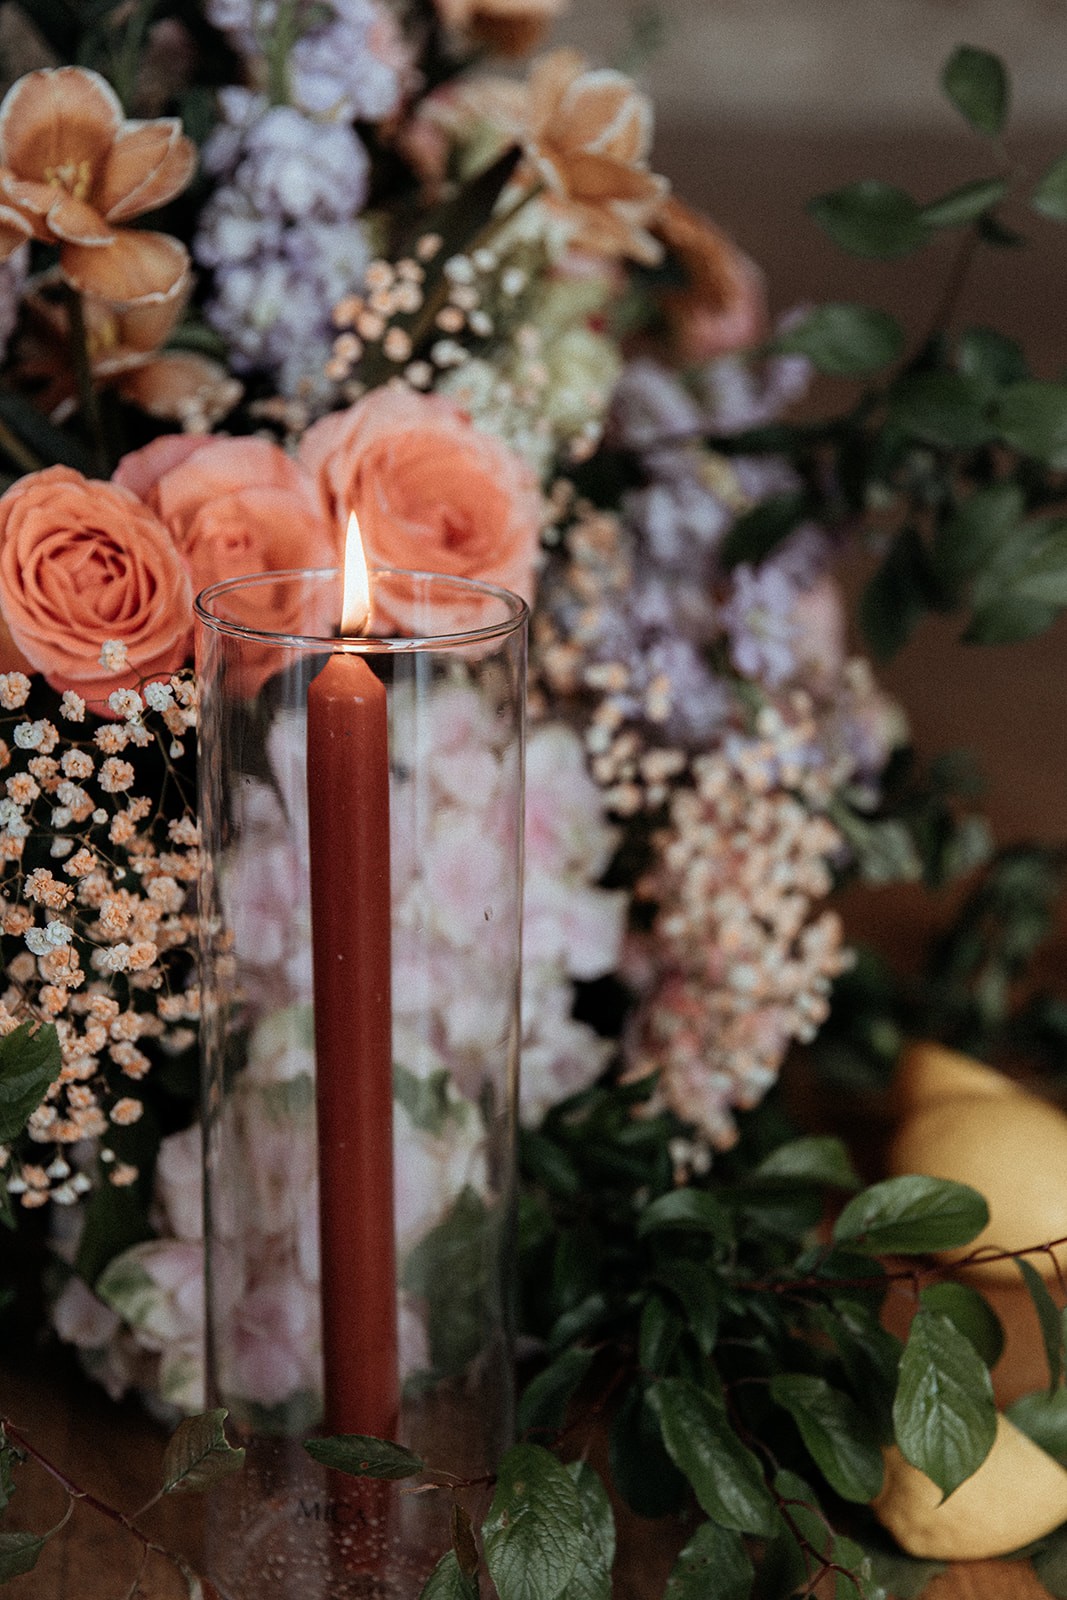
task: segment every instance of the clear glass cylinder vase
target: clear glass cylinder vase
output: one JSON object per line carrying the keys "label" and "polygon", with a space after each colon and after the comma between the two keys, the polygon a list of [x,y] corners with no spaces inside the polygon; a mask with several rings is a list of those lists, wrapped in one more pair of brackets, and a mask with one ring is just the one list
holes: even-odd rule
{"label": "clear glass cylinder vase", "polygon": [[512,1421],[511,1285],[519,1010],[526,606],[510,592],[441,576],[384,571],[374,574],[371,630],[357,638],[331,637],[341,598],[337,572],[273,573],[216,585],[197,599],[197,668],[200,692],[201,923],[209,1401],[229,1411],[231,1435],[248,1450],[245,1468],[208,1497],[206,1570],[227,1600],[416,1595],[448,1539],[449,1497],[356,1479],[318,1465],[303,1446],[312,1435],[372,1435],[392,1439],[461,1479],[485,1476],[510,1441]]}

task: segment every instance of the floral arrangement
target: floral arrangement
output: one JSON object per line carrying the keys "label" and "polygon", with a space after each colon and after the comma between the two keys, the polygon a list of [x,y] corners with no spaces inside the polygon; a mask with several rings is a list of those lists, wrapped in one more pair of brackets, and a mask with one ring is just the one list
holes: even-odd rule
{"label": "floral arrangement", "polygon": [[[769,314],[761,272],[717,225],[689,209],[650,168],[652,107],[633,81],[556,48],[507,73],[491,59],[535,50],[558,4],[387,0],[146,0],[74,22],[27,3],[43,58],[0,103],[0,268],[6,353],[0,384],[0,764],[1,1128],[6,1222],[49,1228],[52,1327],[114,1396],[134,1384],[189,1412],[203,1404],[196,1031],[193,594],[227,576],[338,564],[347,512],[356,510],[372,561],[497,581],[532,603],[523,1046],[523,1259],[531,1281],[553,1285],[523,1308],[533,1375],[522,1404],[524,1472],[569,1505],[579,1490],[550,1454],[576,1394],[612,1400],[611,1467],[620,1496],[646,1516],[690,1508],[673,1593],[692,1593],[711,1560],[749,1595],[753,1539],[769,1553],[765,1594],[809,1593],[831,1571],[842,1593],[880,1596],[885,1557],[864,1506],[877,1498],[888,1440],[947,1493],[980,1467],[996,1425],[986,1369],[967,1332],[978,1292],[922,1305],[906,1342],[878,1325],[890,1273],[875,1258],[965,1247],[985,1225],[982,1197],[943,1180],[899,1176],[855,1196],[820,1238],[823,1193],[859,1185],[836,1139],[790,1132],[773,1089],[791,1050],[881,1084],[903,1036],[927,1030],[982,1052],[1055,1038],[1056,1006],[1012,1008],[1010,986],[1047,923],[1056,865],[1037,851],[996,858],[957,773],[915,771],[904,714],[848,645],[838,556],[860,541],[875,563],[860,615],[873,654],[888,655],[926,610],[969,612],[968,638],[1003,642],[1047,627],[1067,598],[1061,500],[1067,388],[1031,377],[1023,353],[993,329],[954,329],[955,302],[917,350],[886,313],[852,304]],[[905,992],[850,949],[832,894],[852,876],[876,883],[979,873],[983,934],[944,944],[924,984]],[[904,256],[955,230],[962,257],[1009,242],[998,211],[1012,184],[1000,171],[926,203],[875,180],[822,197],[813,214],[858,256]],[[249,1317],[249,1389],[271,1405],[298,1391],[302,1260],[280,1260]],[[286,764],[260,789],[238,897],[265,969],[300,976],[308,945],[258,915],[257,884],[290,871],[276,828]],[[437,1127],[410,1127],[424,1170],[403,1229],[416,1242],[481,1159],[478,1124],[460,1095]],[[433,871],[461,880],[481,828],[462,758],[464,703],[442,705],[434,769],[445,797]],[[995,57],[962,47],[944,69],[946,94],[995,152],[1006,117],[1007,74]],[[574,1554],[566,1570],[531,1558],[523,1593],[556,1600],[585,1561],[595,1593],[609,1593],[610,1553],[587,1505],[544,1535]],[[307,1014],[283,1008],[255,1042],[265,1084],[307,1074]],[[838,414],[791,421],[816,371],[865,385]],[[468,995],[458,1017],[446,968],[433,1004],[454,1044],[493,998]],[[1029,186],[1035,209],[1067,220],[1067,157]],[[459,1541],[448,1593],[475,1594],[478,1551]],[[271,1234],[271,1128],[264,1124],[260,1211]],[[909,1265],[915,1283],[957,1270]]]}

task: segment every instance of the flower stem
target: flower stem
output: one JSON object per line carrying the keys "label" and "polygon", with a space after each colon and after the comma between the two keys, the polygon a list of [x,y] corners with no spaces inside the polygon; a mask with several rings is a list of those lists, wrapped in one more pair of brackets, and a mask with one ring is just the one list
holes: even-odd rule
{"label": "flower stem", "polygon": [[81,408],[90,433],[98,470],[102,476],[109,476],[110,457],[98,392],[94,384],[83,300],[77,292],[71,289],[67,291],[70,325],[70,344]]}

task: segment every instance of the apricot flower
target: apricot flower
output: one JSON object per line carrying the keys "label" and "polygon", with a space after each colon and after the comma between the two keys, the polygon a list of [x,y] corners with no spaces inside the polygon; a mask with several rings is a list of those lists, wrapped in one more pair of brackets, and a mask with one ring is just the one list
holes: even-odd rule
{"label": "apricot flower", "polygon": [[[169,530],[129,491],[113,484],[89,480],[70,468],[56,466],[25,476],[0,496],[0,608],[15,645],[56,690],[73,689],[101,712],[113,690],[168,676],[186,661],[192,637],[192,590]],[[125,646],[129,671],[110,674],[99,662],[105,642],[114,640]]]}
{"label": "apricot flower", "polygon": [[419,394],[399,386],[373,390],[348,410],[321,418],[303,435],[299,458],[316,478],[326,512],[342,530],[351,511],[357,514],[368,555],[374,564],[441,573],[499,584],[530,599],[543,509],[539,488],[530,468],[501,441],[474,427],[464,412],[441,396]]}
{"label": "apricot flower", "polygon": [[567,0],[437,0],[437,10],[447,26],[468,32],[474,40],[498,54],[508,56],[520,56],[532,49],[540,42],[550,24],[565,8]]}
{"label": "apricot flower", "polygon": [[648,229],[662,208],[668,187],[666,180],[647,171],[652,132],[651,104],[625,75],[613,70],[587,70],[581,56],[566,48],[547,54],[534,64],[529,77],[527,119],[523,140],[526,152],[555,209],[563,211],[576,226],[576,242],[599,252],[655,263],[663,251]]}
{"label": "apricot flower", "polygon": [[665,293],[661,300],[682,361],[700,363],[729,352],[750,347],[765,335],[768,323],[764,277],[759,267],[715,224],[671,195],[664,203],[653,229],[686,274],[687,287]]}
{"label": "apricot flower", "polygon": [[126,120],[118,97],[101,75],[83,68],[68,66],[28,72],[11,87],[0,104],[0,260],[10,254],[20,240],[28,236],[58,245],[62,278],[75,290],[123,306],[166,300],[182,291],[189,269],[187,250],[169,235],[120,226],[136,216],[165,204],[184,188],[193,172],[196,152],[176,119]]}

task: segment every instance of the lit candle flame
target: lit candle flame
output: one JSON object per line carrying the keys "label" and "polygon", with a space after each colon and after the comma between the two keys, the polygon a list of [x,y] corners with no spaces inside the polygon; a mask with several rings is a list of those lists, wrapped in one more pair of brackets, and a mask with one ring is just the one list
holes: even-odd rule
{"label": "lit candle flame", "polygon": [[371,613],[371,597],[369,573],[357,516],[352,511],[347,526],[343,573],[343,595],[341,625],[341,636],[361,635],[368,627]]}

